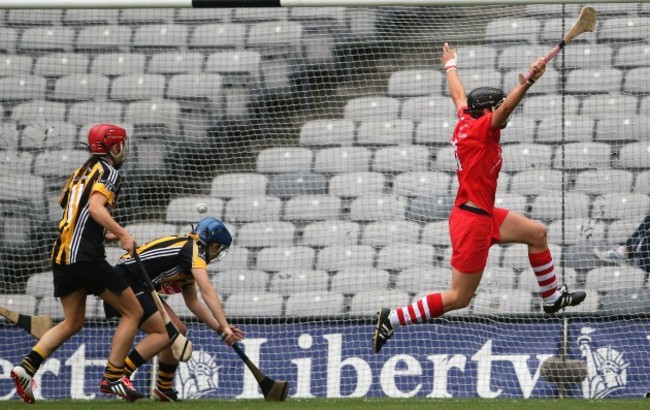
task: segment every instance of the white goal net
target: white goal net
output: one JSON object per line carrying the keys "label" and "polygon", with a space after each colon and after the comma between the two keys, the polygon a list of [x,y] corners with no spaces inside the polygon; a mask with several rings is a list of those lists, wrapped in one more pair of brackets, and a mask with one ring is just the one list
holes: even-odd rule
{"label": "white goal net", "polygon": [[[225,222],[235,240],[225,259],[208,267],[229,319],[247,333],[241,346],[270,378],[290,381],[289,397],[556,397],[639,397],[650,389],[650,284],[649,221],[650,205],[650,3],[594,4],[599,19],[594,32],[580,35],[553,59],[541,80],[533,86],[502,134],[503,162],[496,203],[545,224],[559,282],[588,293],[584,304],[555,316],[544,315],[525,245],[493,245],[483,280],[470,306],[425,324],[400,329],[379,354],[373,354],[371,339],[378,307],[404,307],[431,292],[445,290],[450,282],[448,218],[457,187],[453,149],[449,143],[457,119],[440,62],[443,42],[458,46],[458,72],[468,92],[479,85],[511,89],[536,57],[546,55],[575,21],[582,6],[531,4],[487,7],[363,8],[0,10],[0,305],[27,315],[45,314],[61,320],[61,306],[53,296],[49,256],[61,210],[55,200],[68,176],[89,154],[84,146],[90,125],[107,121],[127,128],[130,143],[116,217],[140,243],[169,234],[185,234],[200,217],[195,205],[206,202],[209,214]],[[37,374],[39,398],[95,398],[115,324],[104,319],[102,304],[89,296],[86,327],[48,359]],[[218,335],[196,320],[179,297],[167,301],[186,321],[196,350],[191,361],[180,366],[174,384],[183,397],[261,398],[256,382],[232,350],[219,341]],[[0,323],[0,399],[17,399],[9,372],[36,342],[28,333],[5,320]],[[135,373],[134,384],[145,391],[155,377],[155,363]],[[628,242],[624,260],[605,252]],[[106,257],[113,264],[123,251],[108,244]]]}

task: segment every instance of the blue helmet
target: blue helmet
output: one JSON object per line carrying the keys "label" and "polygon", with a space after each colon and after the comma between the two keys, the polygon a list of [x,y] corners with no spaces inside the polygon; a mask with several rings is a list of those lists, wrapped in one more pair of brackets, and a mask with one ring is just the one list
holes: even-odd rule
{"label": "blue helmet", "polygon": [[200,242],[205,245],[209,246],[215,243],[228,248],[232,242],[232,237],[228,230],[222,222],[215,218],[211,217],[205,217],[199,221],[197,225],[194,229],[194,233],[198,235]]}

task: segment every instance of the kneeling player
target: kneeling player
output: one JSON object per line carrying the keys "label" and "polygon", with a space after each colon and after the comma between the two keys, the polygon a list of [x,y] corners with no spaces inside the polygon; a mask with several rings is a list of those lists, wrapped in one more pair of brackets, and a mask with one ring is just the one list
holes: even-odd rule
{"label": "kneeling player", "polygon": [[[232,241],[231,235],[222,222],[214,218],[206,217],[201,220],[193,231],[186,236],[166,236],[151,241],[137,248],[139,256],[157,291],[163,294],[181,293],[189,309],[205,324],[222,335],[228,346],[243,338],[243,333],[238,329],[229,325],[220,300],[208,277],[207,264],[214,260],[220,260],[227,253]],[[178,362],[173,356],[169,344],[169,339],[161,316],[152,297],[145,289],[138,277],[135,259],[130,254],[125,254],[116,265],[116,269],[124,276],[131,286],[144,310],[144,314],[139,329],[148,333],[128,355],[125,364],[125,373],[128,377],[140,366],[158,353],[159,367],[157,382],[152,394],[153,398],[160,401],[179,401],[178,396],[172,385]],[[163,301],[168,314],[174,324],[181,333],[186,334],[187,329],[185,325],[170,307]],[[118,317],[118,313],[111,305],[104,303],[106,318]],[[196,283],[205,303],[201,302],[196,293]]]}

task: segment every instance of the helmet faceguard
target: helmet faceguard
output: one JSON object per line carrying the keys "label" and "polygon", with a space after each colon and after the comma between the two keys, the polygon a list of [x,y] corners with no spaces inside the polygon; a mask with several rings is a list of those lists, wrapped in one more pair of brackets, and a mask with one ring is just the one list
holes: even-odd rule
{"label": "helmet faceguard", "polygon": [[216,260],[219,261],[226,255],[232,242],[232,237],[228,230],[222,222],[215,218],[207,217],[200,220],[192,233],[198,235],[199,244],[207,249],[208,261]]}
{"label": "helmet faceguard", "polygon": [[126,130],[118,126],[110,124],[99,124],[94,126],[89,130],[88,137],[88,144],[90,152],[95,155],[108,155],[111,159],[115,168],[119,168],[123,163],[126,157],[127,151],[127,135]]}

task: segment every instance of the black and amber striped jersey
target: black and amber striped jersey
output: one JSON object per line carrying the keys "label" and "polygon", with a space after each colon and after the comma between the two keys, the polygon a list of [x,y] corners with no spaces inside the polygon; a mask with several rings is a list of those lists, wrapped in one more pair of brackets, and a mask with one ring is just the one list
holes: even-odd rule
{"label": "black and amber striped jersey", "polygon": [[54,244],[52,252],[53,263],[65,265],[82,261],[97,261],[105,258],[104,239],[105,229],[89,215],[89,200],[92,193],[99,192],[107,198],[107,206],[112,210],[116,205],[121,181],[118,170],[111,166],[106,157],[98,156],[93,156],[70,176],[57,201],[63,209],[63,214],[58,226],[58,237]]}
{"label": "black and amber striped jersey", "polygon": [[[200,250],[195,239],[189,236],[166,236],[148,242],[138,247],[137,251],[144,266],[155,288],[159,293],[166,294],[178,293],[195,282],[191,271],[198,268],[207,269],[207,257],[204,251]],[[127,253],[121,257],[118,263],[129,275],[137,275],[138,267],[133,257]]]}

